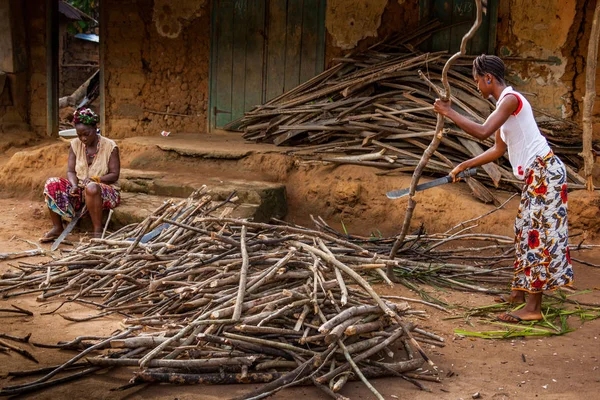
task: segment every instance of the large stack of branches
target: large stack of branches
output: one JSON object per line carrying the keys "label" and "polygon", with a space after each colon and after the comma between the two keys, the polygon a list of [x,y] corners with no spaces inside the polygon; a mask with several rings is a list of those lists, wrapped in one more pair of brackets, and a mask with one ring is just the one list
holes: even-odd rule
{"label": "large stack of branches", "polygon": [[[436,95],[418,75],[419,69],[432,81],[439,81],[444,64],[448,57],[445,52],[425,53],[416,50],[416,45],[428,37],[439,26],[433,22],[410,34],[390,37],[362,52],[336,59],[340,62],[319,75],[263,105],[258,106],[225,128],[244,130],[244,137],[249,140],[290,146],[303,145],[296,153],[308,159],[340,164],[345,163],[373,166],[392,172],[412,172],[435,132],[436,116],[432,107]],[[586,183],[576,171],[582,164],[578,154],[581,150],[581,129],[573,122],[557,119],[538,111],[538,123],[554,150],[568,164],[568,174],[574,189]],[[493,145],[493,138],[481,141],[471,137],[455,126],[450,125],[440,146],[425,168],[425,173],[446,174],[458,163],[481,153]],[[467,59],[449,72],[453,103],[456,110],[481,124],[494,108],[492,101],[483,99],[473,83],[471,61]],[[486,165],[476,178],[488,186],[519,185],[512,173],[507,159],[501,159],[497,162]]]}
{"label": "large stack of branches", "polygon": [[[227,218],[233,204],[233,194],[226,202],[215,204],[204,188],[179,204],[167,202],[141,223],[127,226],[103,239],[93,239],[70,252],[65,257],[40,265],[21,262],[19,272],[0,279],[0,294],[5,298],[38,292],[40,300],[58,300],[62,302],[52,313],[70,301],[100,309],[96,315],[80,319],[62,316],[72,321],[85,321],[113,314],[125,316],[123,329],[108,337],[88,336],[49,346],[80,351],[78,355],[62,365],[26,372],[14,372],[14,376],[45,374],[34,381],[2,388],[0,395],[14,395],[40,389],[104,369],[118,366],[137,367],[131,385],[147,382],[195,383],[267,383],[244,398],[258,398],[291,385],[312,383],[335,398],[347,379],[361,379],[376,393],[367,378],[392,375],[401,376],[421,386],[415,379],[436,379],[431,375],[413,374],[428,359],[418,343],[443,345],[437,335],[419,328],[415,323],[426,311],[411,309],[406,301],[441,307],[418,299],[379,296],[365,279],[388,280],[382,269],[391,264],[407,285],[432,278],[435,283],[477,291],[486,290],[476,285],[478,281],[508,281],[507,270],[490,264],[504,260],[511,240],[505,237],[466,234],[469,225],[460,225],[442,235],[427,235],[422,232],[409,235],[401,252],[408,257],[389,260],[388,254],[393,238],[373,239],[341,235],[318,219],[316,230],[283,223],[270,224]],[[444,243],[462,238],[494,241],[498,256],[477,260],[477,249],[465,249],[464,253],[439,250]],[[465,258],[475,263],[468,265],[450,263]]]}

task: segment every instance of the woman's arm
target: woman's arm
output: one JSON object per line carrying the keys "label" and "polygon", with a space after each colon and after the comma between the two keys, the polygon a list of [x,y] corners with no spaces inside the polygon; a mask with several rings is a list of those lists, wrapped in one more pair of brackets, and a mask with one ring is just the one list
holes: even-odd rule
{"label": "woman's arm", "polygon": [[507,146],[502,139],[499,131],[496,131],[495,136],[495,144],[490,148],[483,153],[471,159],[465,161],[454,168],[449,174],[453,177],[453,181],[456,181],[456,175],[464,170],[474,167],[480,166],[494,161],[502,156],[506,152]]}
{"label": "woman's arm", "polygon": [[79,181],[76,172],[76,157],[74,153],[72,148],[70,146],[69,151],[68,160],[67,177],[67,178],[71,184],[75,187],[77,187]]}
{"label": "woman's arm", "polygon": [[115,183],[119,179],[120,173],[120,159],[118,147],[115,147],[113,150],[109,159],[108,168],[108,172],[100,178],[100,182],[106,184],[110,184]]}
{"label": "woman's arm", "polygon": [[496,132],[516,110],[519,104],[518,99],[514,96],[507,96],[491,115],[486,119],[483,125],[473,121],[451,108],[451,102],[437,99],[434,104],[434,110],[452,120],[459,127],[464,131],[478,139],[482,140],[486,139]]}

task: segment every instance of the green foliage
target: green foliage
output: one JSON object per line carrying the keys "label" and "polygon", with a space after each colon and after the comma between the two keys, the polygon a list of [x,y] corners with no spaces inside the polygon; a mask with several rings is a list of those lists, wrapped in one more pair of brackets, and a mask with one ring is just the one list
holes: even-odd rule
{"label": "green foliage", "polygon": [[348,230],[347,230],[345,225],[343,219],[340,221],[343,229],[346,236],[348,236]]}
{"label": "green foliage", "polygon": [[[469,331],[461,329],[455,329],[455,334],[460,336],[481,338],[488,339],[508,339],[517,337],[540,336],[559,336],[573,331],[574,329],[570,327],[567,321],[570,316],[576,316],[582,322],[600,318],[600,308],[596,307],[586,307],[576,304],[568,308],[565,301],[569,297],[576,295],[587,293],[585,290],[571,295],[566,295],[560,291],[558,297],[542,304],[542,313],[543,319],[539,321],[523,321],[519,323],[507,323],[495,320],[491,313],[502,311],[507,306],[504,304],[498,304],[470,309],[463,316],[466,322],[472,317],[477,316],[483,318],[482,321],[494,325],[506,328],[505,330],[477,331]],[[525,305],[519,305],[512,310],[517,310]]]}
{"label": "green foliage", "polygon": [[[99,0],[63,0],[67,3],[93,18],[98,22],[99,16]],[[89,31],[93,26],[91,22],[87,21],[76,21],[68,26],[67,31],[71,34],[84,33]]]}
{"label": "green foliage", "polygon": [[65,0],[65,2],[76,8],[95,19],[98,20],[99,12],[99,0]]}

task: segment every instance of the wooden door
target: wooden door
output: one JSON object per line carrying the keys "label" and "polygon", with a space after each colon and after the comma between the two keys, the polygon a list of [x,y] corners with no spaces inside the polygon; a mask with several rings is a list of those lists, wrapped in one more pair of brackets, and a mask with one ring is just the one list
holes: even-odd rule
{"label": "wooden door", "polygon": [[[459,51],[462,38],[471,27],[475,19],[476,7],[474,0],[420,0],[420,21],[428,21],[434,19],[440,20],[446,28],[434,33],[430,39],[424,43],[424,51],[441,51],[446,50],[452,53]],[[494,54],[495,50],[497,15],[498,0],[487,0],[487,12],[483,17],[482,23],[472,40],[467,43],[467,54],[478,55],[483,53]]]}
{"label": "wooden door", "polygon": [[209,128],[219,128],[242,116],[244,112],[277,96],[306,81],[321,72],[324,66],[325,18],[325,0],[220,0],[213,3],[211,50],[211,68],[209,112]]}

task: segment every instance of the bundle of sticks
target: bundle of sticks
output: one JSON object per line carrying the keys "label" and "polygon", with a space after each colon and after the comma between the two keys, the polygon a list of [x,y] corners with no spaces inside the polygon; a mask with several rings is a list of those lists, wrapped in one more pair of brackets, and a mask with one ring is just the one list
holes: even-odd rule
{"label": "bundle of sticks", "polygon": [[[436,95],[419,75],[419,70],[431,81],[439,81],[447,56],[445,52],[425,53],[416,50],[417,45],[428,38],[440,26],[436,23],[430,23],[407,35],[396,35],[372,46],[363,52],[336,59],[339,63],[310,80],[274,99],[249,111],[241,118],[227,125],[225,129],[243,130],[245,138],[251,141],[266,142],[287,146],[302,145],[295,153],[307,159],[339,164],[357,164],[385,169],[387,174],[397,172],[412,172],[435,132],[436,116],[432,106]],[[581,150],[581,129],[573,122],[556,118],[537,110],[538,124],[554,150],[568,166],[568,174],[573,183],[572,188],[584,187],[585,181],[576,171],[583,165],[578,154]],[[480,142],[451,124],[442,143],[425,168],[426,172],[434,174],[446,174],[458,163],[481,153],[494,145],[492,138]],[[473,82],[470,59],[450,71],[449,78],[453,91],[451,100],[457,110],[477,122],[482,123],[494,108],[493,102],[482,98]],[[477,178],[486,186],[497,187],[501,185],[521,187],[513,175],[507,159],[500,159],[497,163],[487,164]],[[483,201],[492,201],[490,193],[477,194]]]}
{"label": "bundle of sticks", "polygon": [[[283,223],[274,224],[258,223],[227,217],[235,205],[235,194],[222,203],[214,203],[205,187],[181,203],[167,202],[141,223],[127,226],[102,239],[93,239],[70,252],[64,257],[41,265],[21,263],[18,272],[0,280],[0,295],[5,298],[37,292],[39,300],[61,300],[56,312],[66,303],[75,302],[100,309],[96,315],[84,318],[62,317],[72,321],[85,321],[113,314],[125,316],[124,328],[109,337],[85,336],[69,342],[42,346],[78,350],[79,354],[64,364],[32,371],[16,371],[13,376],[46,375],[34,381],[2,388],[0,395],[15,395],[37,390],[107,368],[122,366],[138,367],[130,385],[149,382],[192,383],[267,383],[256,392],[247,394],[243,398],[259,398],[291,385],[312,383],[334,398],[342,398],[337,393],[349,379],[361,379],[379,397],[367,378],[392,375],[400,376],[418,385],[414,378],[436,380],[436,376],[429,373],[414,374],[428,360],[419,343],[443,346],[443,339],[434,333],[421,329],[413,322],[426,312],[410,308],[408,302],[443,308],[422,300],[379,296],[366,280],[372,277],[391,283],[382,269],[392,265],[404,279],[419,279],[430,274],[462,289],[480,291],[485,289],[465,281],[465,277],[508,280],[505,269],[446,263],[443,259],[461,258],[460,253],[440,251],[440,246],[451,240],[468,237],[465,226],[457,226],[458,232],[435,235],[416,234],[407,236],[405,254],[415,254],[415,260],[404,258],[388,259],[392,238],[374,240],[338,234],[323,221],[315,219],[317,230]],[[500,252],[495,261],[504,260],[511,238],[473,235],[472,240],[493,240]]]}

